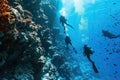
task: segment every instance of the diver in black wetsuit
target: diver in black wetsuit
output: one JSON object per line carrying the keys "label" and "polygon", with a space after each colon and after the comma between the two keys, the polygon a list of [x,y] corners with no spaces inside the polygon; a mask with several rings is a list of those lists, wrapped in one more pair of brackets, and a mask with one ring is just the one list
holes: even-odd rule
{"label": "diver in black wetsuit", "polygon": [[69,36],[68,35],[65,37],[65,41],[67,49],[68,49],[68,47],[69,43],[72,47],[75,53],[77,53],[77,52],[73,46],[71,42],[71,40]]}
{"label": "diver in black wetsuit", "polygon": [[103,36],[108,38],[111,39],[116,38],[120,38],[120,33],[119,35],[115,35],[112,33],[106,30],[102,30]]}
{"label": "diver in black wetsuit", "polygon": [[88,47],[85,43],[84,48],[84,55],[87,56],[88,60],[92,63],[93,68],[96,74],[97,72],[98,74],[98,71],[93,61],[91,60],[90,55],[94,53],[94,51],[92,51],[90,47]]}
{"label": "diver in black wetsuit", "polygon": [[69,26],[73,29],[73,27],[69,24],[67,23],[67,19],[65,19],[65,17],[61,15],[60,18],[60,22],[64,28],[64,32],[66,32],[65,25],[65,24]]}

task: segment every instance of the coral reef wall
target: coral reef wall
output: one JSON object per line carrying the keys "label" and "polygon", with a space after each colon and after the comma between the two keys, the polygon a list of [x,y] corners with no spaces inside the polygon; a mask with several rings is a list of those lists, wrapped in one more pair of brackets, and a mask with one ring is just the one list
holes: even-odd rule
{"label": "coral reef wall", "polygon": [[59,47],[55,46],[60,43],[58,41],[57,43],[56,37],[63,38],[59,35],[59,31],[58,29],[54,29],[53,26],[54,20],[56,16],[56,12],[58,3],[57,0],[31,0],[33,1],[25,0],[0,0],[0,80],[39,80],[43,79],[52,80],[57,80],[59,74],[56,67],[58,65],[58,67],[63,63],[62,61],[59,65],[54,61],[58,60],[59,61],[62,56],[58,53],[63,52],[59,50]]}

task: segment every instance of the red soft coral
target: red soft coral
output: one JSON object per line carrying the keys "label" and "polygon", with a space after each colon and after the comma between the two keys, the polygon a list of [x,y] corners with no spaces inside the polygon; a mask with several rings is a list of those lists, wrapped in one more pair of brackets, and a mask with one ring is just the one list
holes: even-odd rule
{"label": "red soft coral", "polygon": [[7,33],[4,31],[8,30],[6,28],[7,25],[10,25],[11,21],[12,18],[13,20],[14,16],[13,14],[10,10],[11,6],[8,5],[8,1],[6,0],[0,0],[0,31],[5,32],[3,33]]}

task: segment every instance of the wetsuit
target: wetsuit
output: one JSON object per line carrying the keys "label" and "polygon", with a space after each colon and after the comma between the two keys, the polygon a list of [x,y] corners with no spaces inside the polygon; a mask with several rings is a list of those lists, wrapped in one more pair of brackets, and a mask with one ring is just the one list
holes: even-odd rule
{"label": "wetsuit", "polygon": [[86,45],[84,45],[84,54],[87,56],[88,60],[92,63],[93,69],[97,74],[98,72],[98,71],[93,61],[91,60],[90,55],[91,54],[93,54],[93,51],[90,49],[91,48]]}

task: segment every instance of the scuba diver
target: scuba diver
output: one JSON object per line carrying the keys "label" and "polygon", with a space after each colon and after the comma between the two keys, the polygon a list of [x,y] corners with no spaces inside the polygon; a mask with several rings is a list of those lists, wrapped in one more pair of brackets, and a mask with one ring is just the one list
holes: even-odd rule
{"label": "scuba diver", "polygon": [[66,46],[68,50],[68,47],[69,43],[72,47],[74,52],[77,53],[77,52],[73,46],[71,42],[71,40],[69,36],[67,35],[66,34],[65,40]]}
{"label": "scuba diver", "polygon": [[116,38],[120,37],[120,35],[115,35],[106,30],[102,30],[103,36],[109,38],[109,39]]}
{"label": "scuba diver", "polygon": [[61,15],[60,18],[60,22],[64,28],[64,32],[66,32],[65,25],[65,24],[72,28],[73,30],[73,27],[71,25],[67,23],[67,19],[65,19],[65,17]]}
{"label": "scuba diver", "polygon": [[93,69],[95,72],[95,73],[99,73],[96,67],[94,62],[91,60],[90,55],[94,53],[94,51],[92,51],[90,47],[88,47],[85,43],[84,48],[84,55],[87,56],[88,60],[92,63]]}

